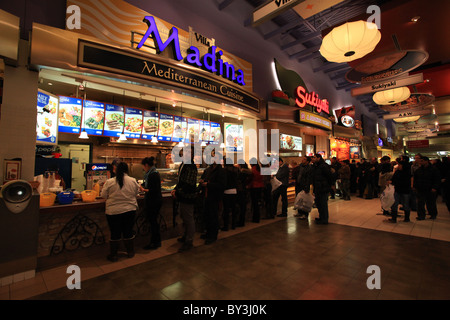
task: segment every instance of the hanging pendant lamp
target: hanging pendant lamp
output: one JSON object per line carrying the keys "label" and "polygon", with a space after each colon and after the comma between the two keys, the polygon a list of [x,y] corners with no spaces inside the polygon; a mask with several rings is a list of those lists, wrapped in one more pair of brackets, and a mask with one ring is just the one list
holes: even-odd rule
{"label": "hanging pendant lamp", "polygon": [[350,22],[335,28],[323,38],[322,44],[319,51],[320,51],[321,55],[329,61],[338,63],[349,62],[363,57],[373,51],[381,39],[381,34],[376,24],[361,20],[360,21]]}
{"label": "hanging pendant lamp", "polygon": [[84,128],[79,137],[79,139],[89,139],[89,137],[86,131],[85,130]]}
{"label": "hanging pendant lamp", "polygon": [[403,101],[409,98],[411,94],[409,88],[407,87],[399,87],[401,88],[396,88],[383,91],[376,92],[373,96],[373,101],[379,105],[389,105],[398,103]]}

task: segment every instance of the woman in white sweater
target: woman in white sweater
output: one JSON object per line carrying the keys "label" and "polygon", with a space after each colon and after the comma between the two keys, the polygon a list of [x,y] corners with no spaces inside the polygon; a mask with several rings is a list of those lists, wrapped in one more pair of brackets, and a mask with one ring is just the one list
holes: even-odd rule
{"label": "woman in white sweater", "polygon": [[133,229],[136,212],[138,208],[137,197],[141,187],[135,179],[128,176],[128,166],[125,162],[120,162],[115,170],[116,176],[106,181],[102,189],[101,196],[106,199],[106,215],[111,234],[110,243],[110,253],[106,258],[113,262],[118,260],[118,249],[122,238],[129,258],[134,257],[134,233]]}

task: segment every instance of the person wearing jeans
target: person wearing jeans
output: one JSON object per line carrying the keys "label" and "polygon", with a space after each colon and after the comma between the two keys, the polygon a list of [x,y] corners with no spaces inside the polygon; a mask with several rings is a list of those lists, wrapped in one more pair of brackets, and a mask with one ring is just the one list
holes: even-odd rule
{"label": "person wearing jeans", "polygon": [[405,215],[404,222],[410,222],[410,199],[411,187],[410,183],[411,179],[411,170],[407,162],[403,161],[399,161],[397,169],[393,175],[391,181],[387,181],[387,183],[391,182],[395,189],[394,198],[395,196],[395,202],[391,208],[391,218],[386,221],[396,223],[397,221],[398,210],[398,206],[400,203],[403,204],[403,208]]}

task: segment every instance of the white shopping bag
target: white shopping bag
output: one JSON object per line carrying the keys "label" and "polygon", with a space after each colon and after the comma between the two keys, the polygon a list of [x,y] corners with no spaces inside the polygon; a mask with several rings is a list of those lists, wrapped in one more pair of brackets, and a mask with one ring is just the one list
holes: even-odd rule
{"label": "white shopping bag", "polygon": [[310,212],[312,209],[314,202],[314,196],[310,193],[306,193],[305,191],[301,191],[301,192],[297,194],[294,204],[294,209],[299,210],[306,212]]}
{"label": "white shopping bag", "polygon": [[389,211],[394,203],[395,203],[395,199],[394,195],[395,191],[395,187],[392,185],[387,185],[380,198],[381,204],[383,210]]}

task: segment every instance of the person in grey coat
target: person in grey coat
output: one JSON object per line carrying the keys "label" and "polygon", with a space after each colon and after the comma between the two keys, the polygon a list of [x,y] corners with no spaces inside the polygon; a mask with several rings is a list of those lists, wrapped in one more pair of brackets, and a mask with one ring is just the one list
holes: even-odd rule
{"label": "person in grey coat", "polygon": [[287,211],[288,203],[287,194],[287,190],[289,183],[289,175],[290,173],[288,164],[284,162],[280,157],[279,159],[279,168],[275,176],[282,184],[278,188],[273,191],[272,196],[273,197],[272,208],[273,215],[275,216],[277,212],[278,202],[279,197],[281,196],[282,206],[282,213],[276,216],[281,217],[287,217]]}

